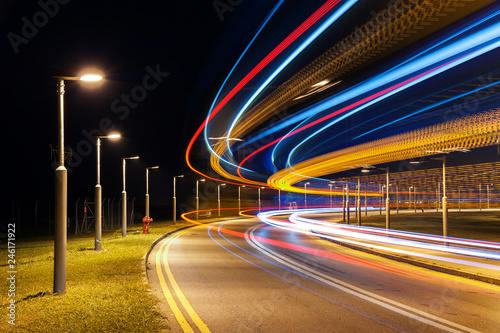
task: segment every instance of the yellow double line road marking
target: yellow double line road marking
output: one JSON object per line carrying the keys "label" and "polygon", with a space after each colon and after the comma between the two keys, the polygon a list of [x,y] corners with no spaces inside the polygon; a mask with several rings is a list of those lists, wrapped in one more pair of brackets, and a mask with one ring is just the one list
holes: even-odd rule
{"label": "yellow double line road marking", "polygon": [[184,332],[195,332],[184,316],[181,310],[177,304],[169,288],[162,269],[162,263],[167,276],[167,278],[174,292],[185,310],[201,332],[209,333],[210,331],[206,325],[201,319],[192,307],[182,292],[173,275],[168,264],[168,254],[171,244],[180,236],[191,230],[184,230],[169,238],[168,241],[162,243],[156,254],[156,269],[161,288],[170,308],[172,309],[174,315]]}

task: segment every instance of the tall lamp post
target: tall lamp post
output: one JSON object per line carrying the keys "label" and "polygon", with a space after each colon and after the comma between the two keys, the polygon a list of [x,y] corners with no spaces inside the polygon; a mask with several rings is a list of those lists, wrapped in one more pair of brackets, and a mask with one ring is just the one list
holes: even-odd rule
{"label": "tall lamp post", "polygon": [[411,189],[413,189],[413,186],[412,186],[410,187],[409,188],[408,194],[409,206],[409,212],[411,209]]}
{"label": "tall lamp post", "polygon": [[258,198],[259,214],[261,211],[261,189],[266,188],[264,187],[259,187],[258,190]]}
{"label": "tall lamp post", "polygon": [[220,190],[221,186],[225,186],[226,184],[224,183],[222,184],[218,184],[218,218],[220,218],[220,211],[221,207],[220,200],[221,202],[220,197]]}
{"label": "tall lamp post", "polygon": [[357,210],[358,226],[361,226],[361,200],[360,183],[360,177],[358,177],[358,181],[357,198]]}
{"label": "tall lamp post", "polygon": [[[390,228],[390,200],[389,185],[390,187],[389,180],[390,180],[389,167],[383,168],[375,168],[371,167],[372,169],[381,170],[385,170],[386,172],[386,186],[385,184],[386,190],[386,229],[389,230]],[[365,169],[363,169],[362,172],[368,172],[371,170]]]}
{"label": "tall lamp post", "polygon": [[95,136],[96,140],[97,154],[97,168],[96,166],[97,179],[95,187],[95,250],[100,252],[102,245],[101,247],[102,227],[102,188],[100,182],[100,151],[101,139],[119,139],[121,134],[110,134],[112,135],[100,136]]}
{"label": "tall lamp post", "polygon": [[158,169],[159,169],[159,166],[153,166],[149,167],[146,167],[146,185],[145,204],[145,216],[150,217],[150,213],[149,196],[149,170]]}
{"label": "tall lamp post", "polygon": [[131,157],[126,157],[122,158],[122,168],[123,180],[122,201],[121,209],[122,211],[121,217],[122,231],[122,237],[126,237],[127,229],[127,203],[126,182],[126,160],[128,159],[132,160],[137,159],[139,159],[139,156],[133,156]]}
{"label": "tall lamp post", "polygon": [[54,75],[53,78],[57,80],[57,92],[59,96],[58,125],[58,166],[55,171],[55,229],[54,252],[54,280],[53,291],[57,294],[61,294],[65,292],[66,286],[66,263],[67,241],[67,169],[65,168],[64,157],[65,148],[64,145],[64,106],[65,80],[98,81],[102,80],[102,76],[98,75],[86,75],[79,77]]}
{"label": "tall lamp post", "polygon": [[332,202],[332,190],[333,184],[331,180],[328,185],[329,187],[329,197],[330,209],[334,208],[333,207]]}
{"label": "tall lamp post", "polygon": [[196,181],[196,219],[198,222],[199,218],[199,182],[205,182],[205,179],[201,179]]}
{"label": "tall lamp post", "polygon": [[241,189],[242,187],[246,187],[245,185],[242,185],[238,186],[238,216],[240,212],[241,210]]}
{"label": "tall lamp post", "polygon": [[281,209],[281,189],[278,189],[278,199],[279,204],[278,206],[280,211]]}
{"label": "tall lamp post", "polygon": [[446,193],[446,156],[441,156],[443,157],[435,158],[430,158],[433,160],[440,160],[442,161],[443,181],[443,194],[442,200],[443,222],[443,237],[447,237],[448,235],[448,205]]}
{"label": "tall lamp post", "polygon": [[307,185],[311,184],[309,183],[311,182],[306,182],[304,185],[304,195],[305,203],[304,208],[307,209]]}
{"label": "tall lamp post", "polygon": [[183,175],[178,175],[173,177],[173,223],[175,226],[176,222],[176,206],[177,208],[176,201],[176,178],[182,178],[185,176]]}

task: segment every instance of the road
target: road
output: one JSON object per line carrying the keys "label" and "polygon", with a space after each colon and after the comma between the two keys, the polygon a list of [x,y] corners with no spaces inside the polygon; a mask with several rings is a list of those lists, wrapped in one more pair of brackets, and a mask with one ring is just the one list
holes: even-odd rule
{"label": "road", "polygon": [[166,302],[165,310],[173,332],[426,332],[498,332],[500,325],[500,290],[498,286],[447,275],[346,248],[318,238],[267,225],[254,218],[239,218],[185,229],[167,237],[156,245],[148,259],[148,277],[154,293]]}

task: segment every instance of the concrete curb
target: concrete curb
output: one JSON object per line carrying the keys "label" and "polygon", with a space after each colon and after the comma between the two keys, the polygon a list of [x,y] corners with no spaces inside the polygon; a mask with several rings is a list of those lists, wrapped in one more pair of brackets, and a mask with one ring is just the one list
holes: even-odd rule
{"label": "concrete curb", "polygon": [[161,241],[171,235],[175,233],[185,229],[194,227],[196,225],[190,225],[183,227],[169,232],[161,236],[152,243],[147,253],[146,253],[144,262],[145,266],[145,272],[147,272],[148,268],[148,262],[149,256],[151,253],[154,247]]}
{"label": "concrete curb", "polygon": [[405,258],[399,256],[381,252],[373,250],[369,248],[348,244],[343,242],[330,239],[323,237],[319,234],[314,234],[321,238],[336,244],[339,245],[356,250],[367,253],[380,256],[388,259],[397,261],[432,270],[452,275],[458,276],[492,284],[500,285],[500,279],[493,277],[485,276],[480,274],[476,274],[441,266],[431,264],[413,259]]}

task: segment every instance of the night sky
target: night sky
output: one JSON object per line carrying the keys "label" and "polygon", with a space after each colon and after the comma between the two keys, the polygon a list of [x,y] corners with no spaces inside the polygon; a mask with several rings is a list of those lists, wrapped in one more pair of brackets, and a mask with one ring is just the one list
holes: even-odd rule
{"label": "night sky", "polygon": [[123,134],[120,141],[103,140],[101,148],[101,181],[104,197],[119,197],[121,190],[121,156],[140,154],[140,161],[127,161],[127,193],[143,201],[146,166],[159,165],[161,169],[150,172],[150,192],[152,205],[170,204],[172,192],[172,175],[184,173],[186,177],[179,186],[180,193],[190,193],[196,177],[187,168],[183,156],[188,142],[205,116],[218,86],[274,2],[270,1],[175,1],[162,0],[94,1],[62,0],[22,1],[5,0],[0,3],[2,96],[2,151],[4,168],[2,206],[8,208],[12,201],[48,200],[53,198],[54,178],[54,161],[50,147],[57,147],[58,94],[52,74],[55,69],[75,70],[93,67],[104,71],[106,79],[99,87],[86,87],[80,82],[66,81],[65,106],[65,146],[73,151],[68,177],[69,206],[77,197],[92,197],[96,180],[95,142],[91,136],[113,129]]}

